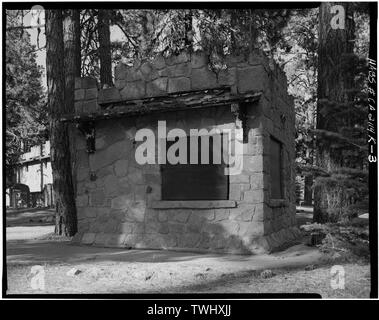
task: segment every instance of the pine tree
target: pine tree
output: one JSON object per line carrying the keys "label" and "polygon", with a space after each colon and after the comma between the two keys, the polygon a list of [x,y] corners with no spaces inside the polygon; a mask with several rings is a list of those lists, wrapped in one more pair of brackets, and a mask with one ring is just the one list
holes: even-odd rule
{"label": "pine tree", "polygon": [[46,139],[46,135],[47,117],[45,95],[42,84],[42,67],[38,66],[36,60],[36,47],[31,42],[29,33],[20,28],[22,18],[18,11],[12,11],[6,10],[6,25],[5,66],[6,70],[5,87],[6,132],[5,135],[6,141],[5,154],[7,179],[11,183],[12,167],[19,160],[19,156],[25,151],[21,146],[33,145],[41,143]]}
{"label": "pine tree", "polygon": [[63,19],[61,10],[46,10],[46,62],[47,74],[48,96],[48,102],[50,113],[50,130],[51,152],[51,160],[56,206],[56,216],[55,233],[60,235],[73,236],[77,231],[77,219],[76,215],[74,191],[72,178],[71,155],[69,144],[69,134],[68,125],[60,121],[61,116],[72,111],[71,106],[65,102],[65,87],[64,60],[62,52],[64,52],[63,31]]}
{"label": "pine tree", "polygon": [[110,44],[110,15],[109,10],[102,10],[101,8],[98,12],[98,29],[99,49],[100,71],[100,82],[102,87],[105,85],[109,87],[113,86],[112,75],[111,45]]}
{"label": "pine tree", "polygon": [[361,93],[362,87],[362,80],[359,76],[364,68],[361,62],[354,53],[354,33],[353,6],[348,3],[338,3],[345,10],[345,24],[344,28],[333,29],[331,22],[333,15],[330,7],[335,4],[325,2],[321,4],[319,18],[318,85],[317,121],[315,132],[317,136],[316,143],[316,164],[320,173],[316,179],[315,188],[314,222],[337,221],[352,214],[351,210],[361,201],[367,193],[367,173],[365,169],[364,158],[365,142],[363,130],[364,124],[364,98]]}

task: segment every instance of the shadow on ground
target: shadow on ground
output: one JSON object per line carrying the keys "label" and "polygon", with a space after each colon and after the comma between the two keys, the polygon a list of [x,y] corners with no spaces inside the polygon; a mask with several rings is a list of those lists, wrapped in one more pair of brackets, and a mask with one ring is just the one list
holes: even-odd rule
{"label": "shadow on ground", "polygon": [[6,227],[25,226],[33,226],[54,225],[54,217],[55,213],[54,209],[44,208],[27,208],[23,209],[6,209]]}

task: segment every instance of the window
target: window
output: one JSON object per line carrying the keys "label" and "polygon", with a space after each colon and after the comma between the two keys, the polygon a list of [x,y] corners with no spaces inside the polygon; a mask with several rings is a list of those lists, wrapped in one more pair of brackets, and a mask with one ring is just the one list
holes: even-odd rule
{"label": "window", "polygon": [[270,165],[271,187],[271,199],[283,199],[282,171],[282,147],[281,143],[277,140],[271,137],[270,148]]}
{"label": "window", "polygon": [[[215,140],[216,135],[208,136],[184,137],[187,148],[187,164],[177,164],[173,165],[168,163],[161,166],[162,184],[162,200],[228,200],[228,177],[224,171],[226,165],[223,159],[222,140],[223,136],[218,134],[217,140]],[[190,164],[191,154],[191,138],[193,143],[197,139],[197,164]],[[209,153],[209,164],[205,164],[201,160],[206,156],[201,154],[201,150],[202,142]],[[220,152],[221,161],[214,161],[214,153]],[[170,146],[175,143],[178,139],[175,142],[171,141],[166,141],[166,151],[169,150]],[[195,152],[192,153],[192,163],[196,157]],[[221,141],[221,144],[216,144],[216,141]],[[213,149],[214,144],[215,146],[215,152]]]}

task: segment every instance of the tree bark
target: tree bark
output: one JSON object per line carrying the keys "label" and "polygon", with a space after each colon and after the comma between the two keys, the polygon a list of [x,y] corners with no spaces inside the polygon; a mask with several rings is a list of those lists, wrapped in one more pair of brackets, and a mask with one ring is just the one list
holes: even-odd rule
{"label": "tree bark", "polygon": [[192,51],[193,41],[193,14],[191,9],[188,9],[186,12],[184,19],[185,33],[185,44],[187,48],[191,51]]}
{"label": "tree bark", "polygon": [[62,123],[60,120],[61,115],[70,112],[69,106],[65,101],[65,86],[63,52],[64,52],[62,10],[46,10],[46,65],[47,73],[48,101],[50,117],[51,161],[53,177],[53,184],[55,196],[56,218],[55,233],[60,235],[73,236],[77,231],[77,220],[72,180],[71,157],[67,124]]}
{"label": "tree bark", "polygon": [[[330,115],[321,112],[322,106],[321,100],[326,99],[331,102],[335,103],[342,102],[347,102],[349,98],[346,90],[350,88],[353,82],[344,71],[342,67],[342,60],[345,54],[353,53],[354,26],[353,15],[351,4],[347,3],[339,3],[323,2],[320,7],[319,16],[319,39],[318,62],[318,93],[316,129],[333,131],[337,131],[338,122],[331,120]],[[329,142],[317,136],[316,141],[316,165],[325,169],[331,171],[341,166],[342,157],[339,150],[334,150]],[[322,185],[317,185],[314,190],[314,215],[313,220],[320,223],[328,221],[328,211],[331,205],[331,197],[339,197],[338,192]],[[335,14],[331,12],[332,5],[340,5],[344,7],[345,11],[345,29],[333,29],[331,22]]]}
{"label": "tree bark", "polygon": [[[80,43],[80,12],[77,10],[70,9],[64,11],[63,24],[64,61],[65,91],[65,109],[72,114],[75,112],[74,102],[75,86],[75,77],[80,77],[81,60]],[[73,187],[74,194],[76,197],[76,181],[75,177],[76,169],[76,156],[75,145],[76,129],[73,124],[68,124],[69,136],[69,141],[71,157],[71,163]]]}
{"label": "tree bark", "polygon": [[104,87],[104,85],[109,86],[109,87],[113,86],[112,75],[111,49],[110,42],[110,21],[109,10],[101,10],[101,8],[98,12],[98,24],[99,46],[100,70],[100,78],[101,86]]}
{"label": "tree bark", "polygon": [[73,12],[74,33],[74,37],[75,55],[75,77],[81,77],[81,38],[80,17],[80,10],[72,10]]}
{"label": "tree bark", "polygon": [[313,176],[309,175],[310,176],[305,176],[304,181],[304,205],[310,206],[312,205],[313,195],[312,187],[313,183]]}

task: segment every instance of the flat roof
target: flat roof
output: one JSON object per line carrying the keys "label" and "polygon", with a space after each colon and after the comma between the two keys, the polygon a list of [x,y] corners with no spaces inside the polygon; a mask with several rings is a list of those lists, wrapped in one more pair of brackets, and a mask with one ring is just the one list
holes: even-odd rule
{"label": "flat roof", "polygon": [[119,118],[127,116],[135,116],[153,113],[179,111],[188,110],[211,107],[224,106],[233,103],[245,103],[258,101],[262,92],[248,92],[241,94],[231,93],[230,87],[224,87],[220,88],[194,91],[181,92],[148,98],[104,103],[99,104],[101,109],[93,113],[69,114],[61,116],[61,122],[84,122],[95,121],[104,119]]}

